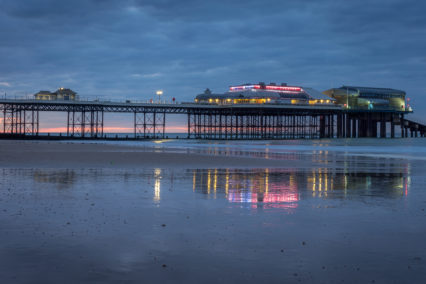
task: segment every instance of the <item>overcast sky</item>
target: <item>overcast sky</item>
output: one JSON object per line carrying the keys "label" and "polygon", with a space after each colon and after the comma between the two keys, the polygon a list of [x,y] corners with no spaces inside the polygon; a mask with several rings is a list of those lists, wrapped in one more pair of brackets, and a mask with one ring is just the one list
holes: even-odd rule
{"label": "overcast sky", "polygon": [[310,86],[321,91],[344,84],[405,89],[415,109],[426,112],[426,2],[417,0],[348,1],[270,0],[216,0],[212,1],[130,0],[115,1],[101,0],[38,0],[32,1],[0,0],[0,93],[15,96],[35,93],[40,90],[55,90],[61,86],[71,88],[84,97],[145,100],[154,97],[155,90],[163,88],[165,98],[175,97],[180,101],[188,101],[208,87],[216,92],[225,92],[229,85],[250,82],[286,82],[292,85]]}

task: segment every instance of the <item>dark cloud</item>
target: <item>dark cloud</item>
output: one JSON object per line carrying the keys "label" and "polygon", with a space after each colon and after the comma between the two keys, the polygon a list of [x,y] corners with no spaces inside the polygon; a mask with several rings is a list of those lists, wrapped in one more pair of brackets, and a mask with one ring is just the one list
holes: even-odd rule
{"label": "dark cloud", "polygon": [[67,86],[76,90],[83,96],[101,96],[119,99],[130,97],[145,99],[152,97],[155,90],[162,87],[166,95],[175,96],[182,100],[190,100],[197,93],[208,87],[220,92],[225,90],[228,85],[252,81],[277,81],[311,86],[321,90],[346,84],[391,87],[406,90],[417,108],[426,110],[425,88],[422,82],[426,75],[426,4],[415,0],[343,1],[281,1],[277,0],[263,1],[246,0],[186,1],[159,0],[141,1],[135,0],[113,1],[55,1],[51,0],[23,1],[0,0],[0,83],[0,90],[18,94],[33,93],[39,90]]}

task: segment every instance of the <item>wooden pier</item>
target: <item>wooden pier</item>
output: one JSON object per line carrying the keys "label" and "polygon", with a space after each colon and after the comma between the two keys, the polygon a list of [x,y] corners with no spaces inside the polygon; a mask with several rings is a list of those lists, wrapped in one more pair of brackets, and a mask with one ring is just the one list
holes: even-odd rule
{"label": "wooden pier", "polygon": [[67,116],[66,134],[61,138],[104,138],[106,134],[104,130],[104,117],[106,113],[133,113],[133,121],[134,131],[132,139],[142,139],[165,138],[166,117],[176,114],[182,114],[187,115],[187,137],[197,139],[306,139],[329,138],[354,138],[367,137],[394,138],[398,126],[401,132],[400,137],[425,137],[426,126],[404,118],[408,111],[378,110],[348,110],[339,105],[313,105],[269,104],[228,104],[224,105],[210,104],[184,103],[175,104],[137,103],[128,102],[124,103],[89,101],[60,101],[0,99],[0,117],[3,124],[0,128],[1,137],[38,137],[40,133],[40,127],[39,118],[40,112],[62,112]]}

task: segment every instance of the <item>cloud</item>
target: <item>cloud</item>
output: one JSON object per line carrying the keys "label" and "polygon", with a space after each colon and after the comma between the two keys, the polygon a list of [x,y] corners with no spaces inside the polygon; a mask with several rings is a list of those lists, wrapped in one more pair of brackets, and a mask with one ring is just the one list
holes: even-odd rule
{"label": "cloud", "polygon": [[7,82],[0,82],[0,86],[11,87],[11,84]]}
{"label": "cloud", "polygon": [[120,1],[78,0],[74,1],[30,0],[18,1],[0,0],[0,60],[0,78],[12,85],[13,92],[33,93],[39,90],[63,86],[73,88],[83,97],[105,96],[114,99],[149,99],[158,88],[182,101],[188,101],[207,87],[217,92],[225,91],[229,85],[250,82],[285,82],[313,87],[322,90],[346,84],[397,88],[407,91],[419,107],[426,109],[425,89],[423,81],[426,76],[426,3],[412,0],[344,1],[322,0],[259,1],[255,0],[178,1],[166,0],[126,0]]}
{"label": "cloud", "polygon": [[157,73],[146,74],[142,74],[134,73],[136,74],[131,74],[132,77],[137,78],[152,78],[161,77],[162,75],[162,74],[157,72]]}

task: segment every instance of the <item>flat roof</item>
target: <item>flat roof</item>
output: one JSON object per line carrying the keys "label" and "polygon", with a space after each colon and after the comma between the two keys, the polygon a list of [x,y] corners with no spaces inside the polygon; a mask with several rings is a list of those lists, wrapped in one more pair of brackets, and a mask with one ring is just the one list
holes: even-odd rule
{"label": "flat roof", "polygon": [[360,92],[361,93],[375,93],[379,94],[396,93],[401,93],[405,94],[405,92],[404,91],[390,88],[383,88],[371,87],[353,86],[343,86],[339,89],[354,89]]}

